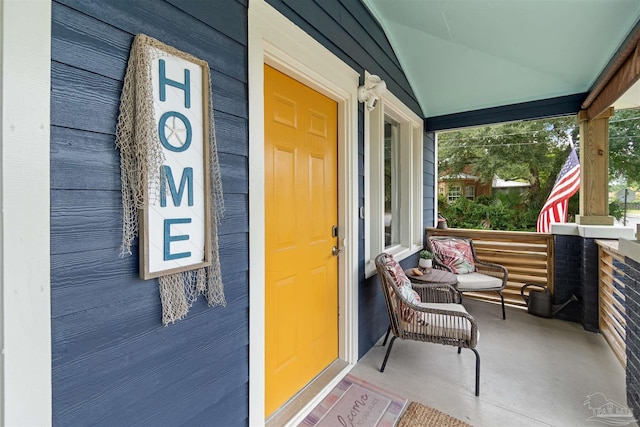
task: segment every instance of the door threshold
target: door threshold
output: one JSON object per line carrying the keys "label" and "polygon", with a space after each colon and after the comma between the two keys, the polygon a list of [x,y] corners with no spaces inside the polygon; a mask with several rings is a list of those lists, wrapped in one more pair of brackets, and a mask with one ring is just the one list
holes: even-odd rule
{"label": "door threshold", "polygon": [[[301,412],[311,403],[320,397],[324,399],[324,395],[330,391],[327,387],[339,377],[343,377],[342,373],[346,374],[349,364],[345,361],[340,359],[336,359],[301,390],[269,417],[265,422],[265,427],[281,427],[292,421],[297,416],[302,416]],[[307,408],[309,411],[313,408]]]}

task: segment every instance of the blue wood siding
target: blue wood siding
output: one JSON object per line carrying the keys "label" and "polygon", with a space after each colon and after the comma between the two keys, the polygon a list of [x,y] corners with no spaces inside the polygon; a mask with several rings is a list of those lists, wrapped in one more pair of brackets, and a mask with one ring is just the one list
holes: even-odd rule
{"label": "blue wood siding", "polygon": [[[63,0],[52,4],[51,179],[51,260],[53,412],[53,425],[246,425],[248,421],[248,131],[247,56],[247,1],[103,1]],[[205,60],[211,67],[216,127],[227,213],[219,227],[221,260],[228,307],[208,308],[202,297],[192,308],[187,318],[165,329],[162,324],[157,280],[142,281],[138,277],[137,247],[133,256],[119,257],[122,212],[120,186],[119,154],[113,142],[124,73],[133,36],[142,32]]]}
{"label": "blue wood siding", "polygon": [[360,0],[265,0],[271,5],[351,67],[363,76],[365,70],[378,75],[386,82],[389,90],[404,103],[421,117],[422,115],[419,105],[395,54],[382,29]]}
{"label": "blue wood siding", "polygon": [[436,154],[435,147],[436,135],[432,132],[426,132],[423,141],[423,223],[425,227],[433,226],[434,222],[435,210],[437,206],[437,200],[434,189],[437,185],[437,181],[435,175],[435,165]]}
{"label": "blue wood siding", "polygon": [[[104,0],[97,2],[82,0],[55,0],[52,7],[51,174],[51,276],[53,363],[53,421],[55,425],[246,425],[248,421],[248,292],[248,150],[247,17],[248,0]],[[227,213],[219,227],[221,261],[228,306],[208,308],[202,298],[193,306],[187,318],[167,328],[161,326],[161,309],[157,280],[142,281],[138,277],[137,247],[133,256],[120,258],[121,216],[119,154],[113,142],[123,79],[133,36],[141,32],[207,61],[210,65],[217,135]],[[275,8],[364,76],[365,70],[385,78],[390,91],[419,115],[420,108],[385,34],[359,0],[267,0]],[[388,320],[376,278],[364,280],[364,222],[359,221],[359,282],[360,355],[364,354],[386,330]],[[431,224],[433,213],[433,154],[433,133],[425,135],[425,221]],[[364,153],[363,110],[360,104],[358,119],[358,174],[359,202],[364,206]],[[403,264],[415,264],[414,256]]]}

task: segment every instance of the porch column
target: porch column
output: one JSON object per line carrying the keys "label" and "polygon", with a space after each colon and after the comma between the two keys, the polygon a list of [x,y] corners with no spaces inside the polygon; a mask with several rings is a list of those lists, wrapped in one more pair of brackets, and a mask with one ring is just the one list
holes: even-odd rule
{"label": "porch column", "polygon": [[579,213],[576,217],[576,223],[580,225],[613,225],[614,218],[608,215],[608,180],[609,146],[608,142],[609,130],[609,119],[614,113],[614,108],[610,107],[589,121],[586,109],[578,113],[578,121],[580,128],[580,155],[581,177],[579,208]]}

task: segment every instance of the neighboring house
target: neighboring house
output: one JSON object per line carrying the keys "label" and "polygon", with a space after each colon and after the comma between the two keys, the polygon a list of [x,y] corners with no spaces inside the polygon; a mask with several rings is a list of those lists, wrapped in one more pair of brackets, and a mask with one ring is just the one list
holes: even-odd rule
{"label": "neighboring house", "polygon": [[501,179],[496,176],[492,182],[492,189],[494,194],[499,192],[504,193],[516,191],[522,195],[526,194],[531,185],[530,183],[517,181],[505,180]]}
{"label": "neighboring house", "polygon": [[448,174],[440,177],[438,183],[438,194],[446,196],[449,203],[462,197],[472,200],[479,196],[488,196],[500,192],[504,193],[512,191],[517,191],[524,195],[530,186],[530,184],[517,181],[510,181],[501,179],[496,176],[492,181],[491,185],[481,182],[479,177],[466,173],[459,173],[457,174]]}
{"label": "neighboring house", "polygon": [[462,197],[472,200],[481,195],[490,196],[491,194],[491,186],[480,181],[479,177],[466,173],[460,173],[441,176],[438,182],[438,191],[440,195],[446,196],[448,201],[451,202]]}
{"label": "neighboring house", "polygon": [[[461,103],[455,113],[425,115],[383,28],[360,0],[227,0],[205,1],[167,0],[48,0],[28,1],[0,0],[2,25],[2,276],[2,421],[9,425],[217,425],[222,426],[259,425],[328,366],[319,390],[346,373],[387,331],[388,319],[372,260],[379,252],[390,251],[407,267],[416,265],[425,226],[433,226],[436,215],[435,130],[577,112],[588,86],[567,87],[548,103],[536,93],[516,109],[511,98],[499,98],[497,110]],[[226,208],[218,233],[226,306],[210,308],[201,297],[184,319],[164,328],[157,280],[141,280],[137,246],[131,256],[120,257],[122,218],[120,158],[113,144],[123,82],[133,37],[140,32],[207,62],[210,67],[215,126]],[[371,73],[385,79],[388,92],[366,105],[358,101],[358,88]],[[321,155],[304,144],[307,132],[315,145],[327,148]],[[281,138],[271,122],[293,133]],[[322,251],[313,253],[308,242],[322,242]],[[289,365],[296,366],[281,380],[276,376]],[[318,335],[332,345],[314,346]],[[276,254],[294,247],[282,260]],[[465,99],[472,94],[460,90],[457,95]],[[308,362],[322,357],[320,367]],[[484,193],[474,187],[473,198]]]}

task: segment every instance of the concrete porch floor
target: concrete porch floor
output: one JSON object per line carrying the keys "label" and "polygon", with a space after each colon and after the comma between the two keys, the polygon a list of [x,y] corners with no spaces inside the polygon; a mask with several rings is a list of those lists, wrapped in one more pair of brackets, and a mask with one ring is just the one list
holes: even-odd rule
{"label": "concrete porch floor", "polygon": [[625,371],[609,347],[602,335],[585,331],[580,324],[560,320],[539,318],[515,308],[507,309],[507,320],[502,320],[499,306],[468,299],[463,304],[478,322],[480,336],[477,348],[481,358],[480,397],[474,397],[475,356],[472,351],[464,349],[459,356],[455,347],[400,340],[396,340],[384,373],[378,372],[386,351],[381,339],[357,364],[351,374],[404,396],[411,401],[417,401],[438,409],[476,427],[527,426],[556,426],[561,427],[606,425],[596,421],[586,421],[594,412],[584,405],[588,395],[598,392],[626,407]]}

